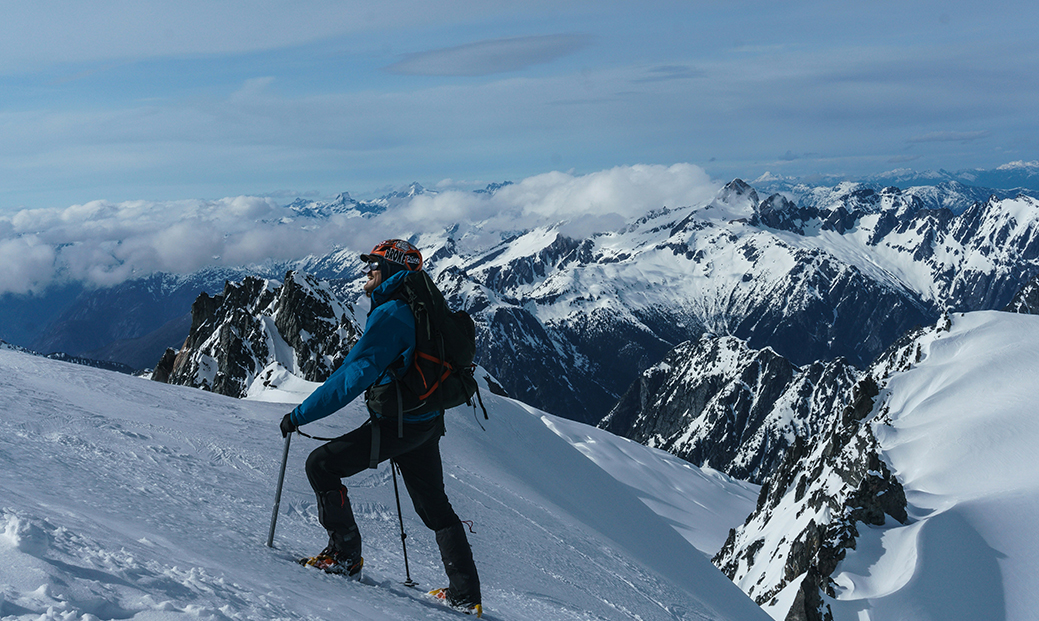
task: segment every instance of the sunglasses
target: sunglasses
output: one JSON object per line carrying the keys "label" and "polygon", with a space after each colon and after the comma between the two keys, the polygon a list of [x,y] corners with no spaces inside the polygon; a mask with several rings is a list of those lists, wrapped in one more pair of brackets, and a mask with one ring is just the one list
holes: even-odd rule
{"label": "sunglasses", "polygon": [[380,264],[377,262],[369,262],[362,266],[361,270],[363,274],[368,274],[371,272],[376,271],[380,269]]}

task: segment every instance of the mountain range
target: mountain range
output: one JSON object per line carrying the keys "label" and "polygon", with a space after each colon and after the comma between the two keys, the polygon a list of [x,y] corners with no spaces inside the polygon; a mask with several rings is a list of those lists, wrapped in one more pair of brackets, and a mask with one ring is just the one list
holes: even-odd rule
{"label": "mountain range", "polygon": [[[863,177],[851,178],[841,175],[812,175],[805,177],[788,177],[766,173],[754,181],[754,186],[777,192],[781,188],[787,189],[798,186],[813,187],[838,184],[842,182],[850,181],[874,187],[918,187],[950,185],[981,189],[996,193],[1008,193],[1012,195],[1022,192],[1039,192],[1039,161],[1013,161],[991,169],[965,169],[952,172],[941,169],[934,171],[919,171],[909,168],[896,169]],[[985,195],[982,200],[989,198]]]}
{"label": "mountain range", "polygon": [[[793,195],[774,193],[764,199],[747,183],[735,179],[704,204],[660,207],[630,221],[580,237],[569,236],[567,222],[494,235],[478,222],[413,238],[426,253],[427,267],[451,301],[475,316],[480,342],[480,363],[498,379],[509,394],[545,410],[595,424],[607,415],[641,372],[659,362],[673,347],[706,334],[735,336],[756,350],[767,346],[796,366],[842,359],[862,369],[909,328],[933,322],[943,310],[964,311],[1004,308],[1026,280],[1039,273],[1039,202],[1029,196],[995,197],[954,210],[944,205],[962,205],[977,194],[954,187],[875,188],[847,183]],[[201,291],[220,295],[226,281],[238,282],[247,276],[281,281],[290,270],[339,283],[344,305],[361,306],[358,278],[360,263],[355,254],[339,251],[296,261],[228,269],[209,269],[185,276],[157,275],[86,294],[30,346],[39,351],[65,351],[80,356],[108,358],[129,339],[140,339],[151,348],[132,365],[154,367],[166,347],[179,347],[187,335],[189,304]],[[363,219],[376,219],[394,204],[391,200],[362,205],[341,196],[330,203],[293,204],[309,220],[340,207]],[[405,195],[424,192],[413,185]]]}
{"label": "mountain range", "polygon": [[[908,558],[928,548],[922,533],[968,535],[972,543],[954,561],[980,551],[1001,523],[987,512],[974,522],[966,509],[971,492],[1009,501],[992,487],[953,489],[944,498],[961,509],[949,512],[928,498],[926,482],[907,475],[935,454],[953,470],[965,467],[951,452],[898,452],[924,408],[906,405],[934,394],[966,421],[952,441],[966,447],[981,419],[969,422],[964,402],[989,399],[1011,394],[1011,418],[1028,427],[1015,405],[1022,397],[986,368],[958,357],[957,349],[1003,348],[1015,331],[1031,335],[1032,319],[1006,319],[1039,309],[1039,201],[1027,191],[1004,192],[944,180],[938,185],[900,187],[847,182],[829,186],[735,179],[700,204],[660,206],[630,219],[612,219],[591,231],[563,221],[521,230],[495,230],[493,221],[463,222],[442,231],[409,236],[423,250],[427,267],[453,306],[468,310],[477,324],[480,365],[490,391],[670,452],[693,464],[762,486],[756,508],[713,557],[719,568],[774,617],[795,619],[860,618],[857,613],[945,595],[933,582],[934,562]],[[88,353],[136,352],[157,379],[260,401],[287,388],[306,394],[332,371],[362,329],[368,303],[360,291],[360,262],[355,252],[341,249],[326,255],[176,276],[159,274],[79,296],[38,340],[50,347]],[[315,225],[332,216],[376,222],[428,192],[416,185],[383,201],[357,201],[344,194],[331,201],[296,201],[284,226]],[[938,610],[964,606],[988,619],[1001,602],[968,589]],[[952,367],[956,376],[978,375],[968,395],[934,378]],[[1012,351],[1019,383],[1031,372],[1026,339]],[[1007,610],[1021,605],[1022,590],[1007,588]],[[867,569],[874,560],[891,567],[871,578]],[[1026,561],[1010,555],[1026,575],[1038,575]],[[514,190],[503,183],[482,190],[485,195]],[[904,577],[895,576],[899,563],[915,567]],[[931,417],[934,433],[942,433],[940,419]],[[897,559],[876,550],[899,550]],[[968,572],[950,578],[969,582]]]}

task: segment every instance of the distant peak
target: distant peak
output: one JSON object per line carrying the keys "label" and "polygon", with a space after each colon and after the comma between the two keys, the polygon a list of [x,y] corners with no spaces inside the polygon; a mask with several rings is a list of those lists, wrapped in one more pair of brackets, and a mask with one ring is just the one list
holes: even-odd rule
{"label": "distant peak", "polygon": [[736,178],[724,186],[724,189],[741,195],[753,190],[749,184],[739,178]]}
{"label": "distant peak", "polygon": [[737,178],[726,184],[718,194],[718,198],[725,203],[732,203],[733,199],[744,198],[748,198],[752,203],[752,207],[757,207],[759,200],[756,190],[741,179]]}
{"label": "distant peak", "polygon": [[997,170],[1005,171],[1008,170],[1039,170],[1039,161],[1034,161],[1028,162],[1019,160],[1007,163],[997,167]]}

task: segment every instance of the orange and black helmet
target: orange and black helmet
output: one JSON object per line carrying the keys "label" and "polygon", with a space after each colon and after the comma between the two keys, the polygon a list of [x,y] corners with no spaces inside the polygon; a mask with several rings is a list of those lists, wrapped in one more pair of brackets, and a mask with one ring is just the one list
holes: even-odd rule
{"label": "orange and black helmet", "polygon": [[391,239],[380,242],[367,254],[360,255],[361,260],[367,262],[377,262],[386,261],[397,265],[409,271],[418,271],[422,269],[423,259],[419,250],[409,242],[398,239]]}

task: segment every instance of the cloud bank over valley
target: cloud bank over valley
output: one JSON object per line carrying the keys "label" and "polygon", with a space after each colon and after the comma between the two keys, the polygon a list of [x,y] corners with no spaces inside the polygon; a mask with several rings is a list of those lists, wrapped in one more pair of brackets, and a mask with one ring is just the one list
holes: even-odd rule
{"label": "cloud bank over valley", "polygon": [[0,293],[39,294],[53,284],[79,280],[90,286],[106,287],[155,272],[189,273],[208,266],[237,266],[323,254],[340,247],[362,252],[381,239],[440,231],[456,224],[480,224],[476,243],[492,245],[501,239],[501,233],[528,230],[537,226],[567,222],[566,232],[577,238],[619,226],[623,221],[655,208],[696,204],[710,199],[720,186],[702,169],[691,164],[622,166],[585,175],[551,172],[520,180],[492,194],[453,190],[418,195],[390,207],[382,214],[361,220],[354,214],[338,214],[319,220],[304,217],[284,204],[270,197],[242,196],[211,200],[90,202],[61,209],[26,209],[0,217]]}

